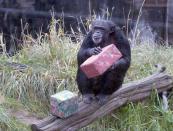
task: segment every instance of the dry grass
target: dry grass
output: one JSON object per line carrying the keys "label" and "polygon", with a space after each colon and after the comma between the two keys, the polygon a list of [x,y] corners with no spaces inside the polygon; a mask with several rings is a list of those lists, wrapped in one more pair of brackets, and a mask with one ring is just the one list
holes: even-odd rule
{"label": "dry grass", "polygon": [[[4,103],[0,105],[0,121],[1,129],[11,130],[12,128],[17,130],[28,129],[22,126],[22,124],[16,124],[17,122],[9,117],[5,112],[6,109],[11,108],[24,108],[29,111],[37,113],[40,116],[47,116],[49,109],[49,97],[56,92],[58,92],[66,88],[72,91],[78,92],[75,81],[76,71],[76,55],[80,45],[79,43],[72,43],[70,38],[66,36],[61,28],[57,30],[55,28],[59,21],[53,20],[50,26],[50,34],[39,35],[38,39],[33,39],[30,35],[24,37],[26,43],[22,50],[16,55],[10,58],[3,55],[0,56],[0,90],[3,96],[8,100]],[[122,131],[126,130],[139,131],[168,130],[172,130],[173,120],[173,114],[171,110],[167,112],[163,112],[155,98],[150,98],[147,104],[144,105],[140,103],[136,104],[131,103],[112,113],[112,114],[101,119],[92,124],[83,130],[97,131],[95,130],[104,131]],[[133,46],[132,50],[132,63],[124,82],[127,82],[145,77],[155,71],[154,65],[159,63],[167,67],[167,72],[173,74],[173,49],[170,47],[163,47],[146,44],[141,44]],[[27,65],[27,69],[20,71],[6,65],[6,62],[15,62]],[[172,99],[170,97],[169,104],[173,103]]]}

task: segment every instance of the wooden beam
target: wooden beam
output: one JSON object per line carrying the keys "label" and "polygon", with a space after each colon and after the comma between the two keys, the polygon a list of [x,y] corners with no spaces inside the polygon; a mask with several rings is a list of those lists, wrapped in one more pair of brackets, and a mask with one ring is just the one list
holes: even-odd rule
{"label": "wooden beam", "polygon": [[61,13],[53,12],[51,15],[51,11],[42,11],[32,10],[28,11],[27,9],[22,9],[10,8],[6,8],[0,7],[0,13],[10,14],[17,15],[23,15],[30,16],[41,17],[45,17],[52,18],[52,14],[56,17],[63,17],[76,18],[77,16],[81,16],[79,13],[75,14],[65,13]]}

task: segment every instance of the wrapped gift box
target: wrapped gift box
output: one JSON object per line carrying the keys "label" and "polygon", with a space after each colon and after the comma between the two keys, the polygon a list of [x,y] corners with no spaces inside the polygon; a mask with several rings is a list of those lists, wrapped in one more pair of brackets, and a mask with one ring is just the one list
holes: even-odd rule
{"label": "wrapped gift box", "polygon": [[83,72],[85,73],[88,78],[96,77],[97,76],[101,75],[114,63],[119,59],[123,56],[122,55],[120,51],[118,50],[114,44],[110,44],[112,45],[109,45],[103,48],[101,53],[97,54],[99,55],[94,55],[89,58],[83,63],[82,63],[80,67]]}
{"label": "wrapped gift box", "polygon": [[75,113],[76,111],[77,113],[78,107],[78,99],[77,94],[75,94],[67,90],[65,90],[63,91],[58,93],[51,96],[50,101],[51,108],[51,112],[52,114],[61,118],[65,118]]}

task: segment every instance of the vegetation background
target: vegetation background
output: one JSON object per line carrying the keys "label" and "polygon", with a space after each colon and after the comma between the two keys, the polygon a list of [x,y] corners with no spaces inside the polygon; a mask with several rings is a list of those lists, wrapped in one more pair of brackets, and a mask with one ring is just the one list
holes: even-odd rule
{"label": "vegetation background", "polygon": [[[49,114],[49,96],[65,89],[78,93],[78,91],[75,80],[77,66],[76,57],[77,52],[84,37],[82,34],[73,33],[77,40],[77,42],[72,42],[69,36],[65,34],[62,26],[60,20],[51,19],[49,34],[39,33],[37,39],[32,38],[32,36],[28,34],[27,35],[23,34],[23,48],[15,56],[11,57],[7,56],[4,48],[4,44],[1,40],[1,45],[4,51],[0,58],[0,129],[3,131],[29,131],[30,129],[29,124],[35,120],[45,117]],[[171,131],[173,128],[173,111],[172,113],[173,102],[172,95],[169,96],[169,104],[170,108],[166,112],[162,110],[160,102],[156,94],[154,92],[145,102],[133,103],[129,103],[126,105],[90,125],[82,130],[89,131]],[[129,69],[125,79],[125,83],[146,77],[155,71],[154,65],[159,63],[167,67],[167,72],[173,75],[173,48],[166,46],[160,46],[155,43],[151,43],[151,41],[138,41],[138,35],[135,35],[135,45],[132,45],[132,63],[130,69]],[[20,63],[23,64],[14,66],[15,63]],[[57,24],[59,28],[57,29]],[[136,31],[141,32],[136,29]]]}

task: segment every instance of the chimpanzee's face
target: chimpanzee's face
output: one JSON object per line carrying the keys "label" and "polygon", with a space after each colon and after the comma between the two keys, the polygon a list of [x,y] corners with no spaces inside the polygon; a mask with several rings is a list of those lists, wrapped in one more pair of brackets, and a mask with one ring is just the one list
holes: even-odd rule
{"label": "chimpanzee's face", "polygon": [[105,33],[106,31],[104,29],[100,28],[94,28],[92,32],[92,39],[95,45],[98,45],[104,41]]}

